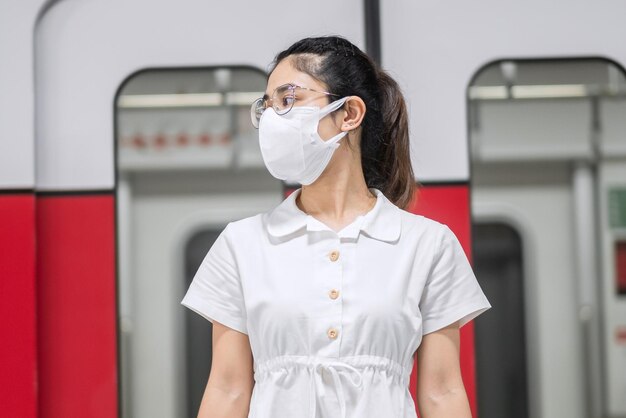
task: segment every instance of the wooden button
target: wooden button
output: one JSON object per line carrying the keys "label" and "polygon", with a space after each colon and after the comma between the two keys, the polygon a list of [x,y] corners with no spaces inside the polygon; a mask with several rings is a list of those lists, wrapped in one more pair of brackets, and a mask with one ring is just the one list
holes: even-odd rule
{"label": "wooden button", "polygon": [[330,328],[327,332],[327,334],[330,339],[334,339],[337,338],[338,334],[338,330],[337,330],[334,328]]}
{"label": "wooden button", "polygon": [[339,252],[338,250],[334,250],[330,252],[329,255],[330,260],[334,262],[338,260],[339,256]]}
{"label": "wooden button", "polygon": [[329,297],[334,300],[335,298],[336,300],[339,295],[339,291],[335,289],[331,289],[329,293]]}

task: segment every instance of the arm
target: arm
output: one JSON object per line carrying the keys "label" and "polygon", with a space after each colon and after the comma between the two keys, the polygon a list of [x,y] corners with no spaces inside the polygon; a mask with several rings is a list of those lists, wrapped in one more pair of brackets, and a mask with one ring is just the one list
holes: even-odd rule
{"label": "arm", "polygon": [[248,415],[252,391],[254,385],[253,372],[253,359],[248,336],[240,332],[214,321],[213,326],[213,354],[211,370],[197,418],[246,418]]}
{"label": "arm", "polygon": [[417,397],[421,418],[471,418],[471,412],[466,392],[462,380],[460,368],[460,335],[458,322],[444,328],[425,335],[418,350],[418,392]]}

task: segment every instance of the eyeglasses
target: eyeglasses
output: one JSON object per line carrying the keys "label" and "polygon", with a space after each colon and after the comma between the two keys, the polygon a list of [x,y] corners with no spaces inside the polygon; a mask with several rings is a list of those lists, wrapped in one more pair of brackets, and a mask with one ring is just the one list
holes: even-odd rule
{"label": "eyeglasses", "polygon": [[278,115],[283,115],[289,112],[292,108],[296,100],[296,90],[301,89],[324,94],[330,96],[335,96],[339,97],[339,95],[323,91],[319,91],[289,83],[277,87],[272,94],[271,98],[265,95],[254,102],[251,107],[251,120],[254,127],[258,129],[262,113],[267,109],[268,104],[271,100],[271,105],[272,107]]}

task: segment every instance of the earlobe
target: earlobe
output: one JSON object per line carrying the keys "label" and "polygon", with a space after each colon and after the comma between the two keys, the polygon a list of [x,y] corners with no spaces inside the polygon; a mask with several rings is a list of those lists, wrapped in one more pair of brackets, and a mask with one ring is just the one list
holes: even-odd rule
{"label": "earlobe", "polygon": [[342,131],[346,131],[349,133],[350,133],[355,130],[358,126],[353,122],[345,122],[342,127]]}
{"label": "earlobe", "polygon": [[357,129],[360,125],[364,116],[365,112],[365,104],[361,98],[357,96],[349,96],[344,105],[347,105],[345,109],[347,119],[344,124],[344,129],[347,129],[349,131]]}

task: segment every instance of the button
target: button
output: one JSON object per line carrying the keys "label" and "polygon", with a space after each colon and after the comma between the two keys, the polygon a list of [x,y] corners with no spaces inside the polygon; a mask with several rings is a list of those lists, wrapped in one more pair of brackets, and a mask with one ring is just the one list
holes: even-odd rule
{"label": "button", "polygon": [[335,298],[336,300],[339,295],[339,291],[335,289],[333,289],[329,291],[329,297],[334,300]]}
{"label": "button", "polygon": [[332,262],[337,261],[339,257],[339,252],[338,250],[334,250],[329,253],[329,257]]}
{"label": "button", "polygon": [[327,332],[327,334],[330,339],[334,339],[337,338],[338,334],[338,330],[334,328],[330,328]]}

